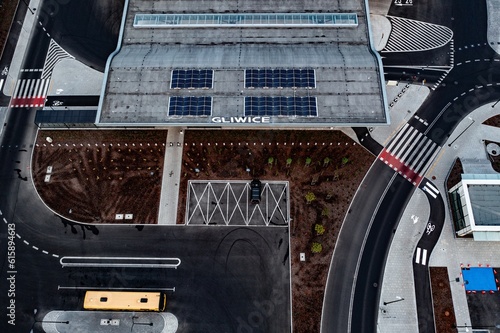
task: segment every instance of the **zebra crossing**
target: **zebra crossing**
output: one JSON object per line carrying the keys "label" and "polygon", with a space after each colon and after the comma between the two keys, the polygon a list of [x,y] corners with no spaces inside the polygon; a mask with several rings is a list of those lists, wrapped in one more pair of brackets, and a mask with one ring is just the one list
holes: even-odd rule
{"label": "zebra crossing", "polygon": [[383,149],[379,156],[379,159],[403,176],[406,179],[416,186],[422,181],[425,172],[432,162],[439,151],[440,146],[425,136],[424,134],[408,124],[404,125],[387,147]]}
{"label": "zebra crossing", "polygon": [[48,52],[45,60],[42,75],[42,79],[49,79],[51,76],[54,68],[60,60],[69,59],[75,59],[67,52],[57,43],[52,39],[51,40],[49,46]]}
{"label": "zebra crossing", "polygon": [[49,89],[50,79],[18,79],[15,90],[11,100],[11,107],[40,107],[44,106],[47,93],[48,89]]}
{"label": "zebra crossing", "polygon": [[382,52],[407,52],[422,51],[434,49],[441,47],[450,42],[453,36],[453,31],[447,27],[430,23],[392,16],[387,16],[391,24],[391,31],[387,43]]}

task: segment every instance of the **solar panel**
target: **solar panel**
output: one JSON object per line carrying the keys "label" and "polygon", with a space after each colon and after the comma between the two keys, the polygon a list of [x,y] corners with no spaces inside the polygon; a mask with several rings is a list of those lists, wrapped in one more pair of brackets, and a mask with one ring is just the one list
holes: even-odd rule
{"label": "solar panel", "polygon": [[245,109],[244,107],[245,116],[289,116],[312,117],[317,117],[317,107],[316,98],[310,96],[302,97],[265,96],[261,97],[245,97]]}
{"label": "solar panel", "polygon": [[211,116],[212,97],[204,96],[199,97],[191,96],[171,96],[169,102],[169,107],[168,116]]}
{"label": "solar panel", "polygon": [[209,69],[176,69],[172,71],[171,86],[172,89],[192,89],[196,88],[200,89],[209,89],[213,87],[213,70]]}
{"label": "solar panel", "polygon": [[248,88],[315,88],[315,73],[314,69],[246,69],[245,74],[245,87]]}

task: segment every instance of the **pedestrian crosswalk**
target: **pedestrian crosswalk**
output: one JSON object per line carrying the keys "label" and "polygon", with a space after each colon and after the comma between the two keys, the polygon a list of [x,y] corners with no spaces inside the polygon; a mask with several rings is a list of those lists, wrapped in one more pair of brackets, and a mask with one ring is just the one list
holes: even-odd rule
{"label": "pedestrian crosswalk", "polygon": [[19,79],[17,82],[14,93],[11,100],[11,107],[40,107],[44,105],[46,97],[50,82],[50,79]]}
{"label": "pedestrian crosswalk", "polygon": [[387,147],[383,149],[378,158],[399,173],[416,187],[421,181],[425,172],[432,162],[441,147],[416,129],[408,124],[406,124],[397,134]]}

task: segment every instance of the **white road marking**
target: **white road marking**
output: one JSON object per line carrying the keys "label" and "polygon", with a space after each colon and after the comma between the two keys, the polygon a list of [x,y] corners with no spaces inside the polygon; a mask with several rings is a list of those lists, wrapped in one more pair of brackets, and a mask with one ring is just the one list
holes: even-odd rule
{"label": "white road marking", "polygon": [[416,260],[414,261],[418,264],[420,263],[420,259],[421,249],[420,247],[417,247]]}
{"label": "white road marking", "polygon": [[427,249],[423,249],[422,258],[422,265],[424,265],[425,267],[427,260]]}
{"label": "white road marking", "polygon": [[425,186],[423,188],[424,192],[425,191],[431,195],[432,197],[436,199],[437,197],[437,195],[430,190]]}
{"label": "white road marking", "polygon": [[429,182],[427,182],[426,185],[430,189],[437,194],[439,194],[439,190],[435,187]]}

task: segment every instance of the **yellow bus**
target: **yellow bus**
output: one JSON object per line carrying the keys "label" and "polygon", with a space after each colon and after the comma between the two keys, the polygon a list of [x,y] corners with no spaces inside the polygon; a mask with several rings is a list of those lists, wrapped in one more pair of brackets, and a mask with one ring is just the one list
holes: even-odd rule
{"label": "yellow bus", "polygon": [[166,307],[166,294],[159,292],[139,292],[117,291],[86,291],[83,308],[87,310],[102,310],[125,311],[164,311]]}

